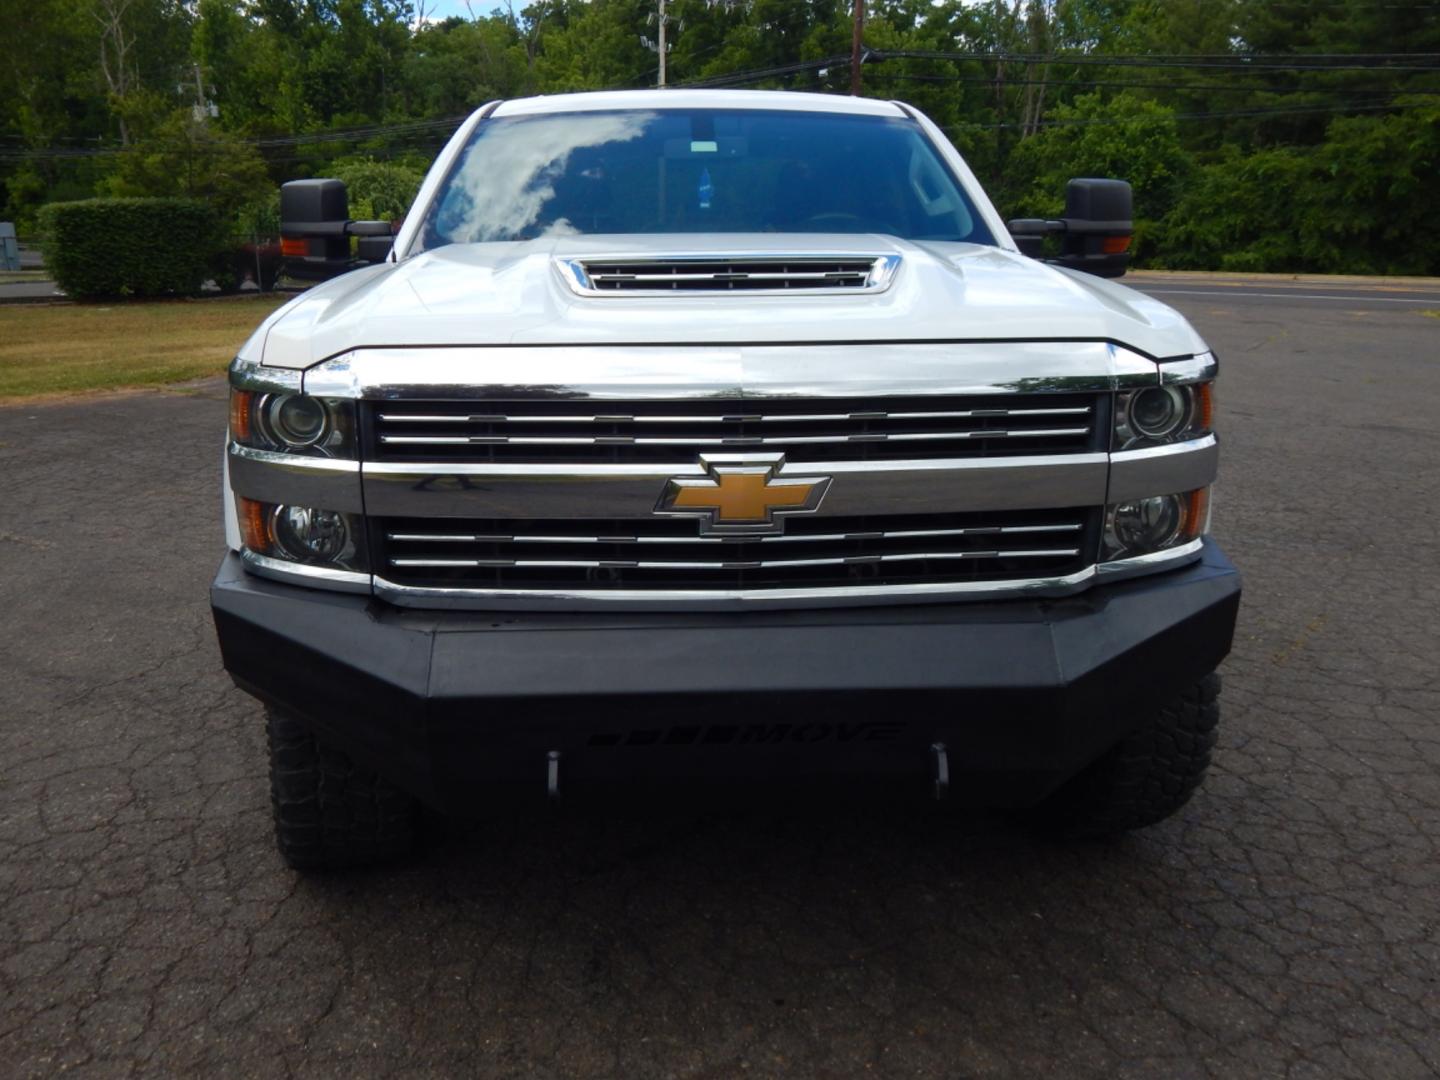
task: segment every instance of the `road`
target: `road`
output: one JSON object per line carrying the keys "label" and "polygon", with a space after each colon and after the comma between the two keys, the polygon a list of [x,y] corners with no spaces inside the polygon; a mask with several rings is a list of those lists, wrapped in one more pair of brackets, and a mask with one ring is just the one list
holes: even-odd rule
{"label": "road", "polygon": [[1237,303],[1266,305],[1273,300],[1284,301],[1287,307],[1306,308],[1316,304],[1353,311],[1363,310],[1381,312],[1412,307],[1420,310],[1435,309],[1440,299],[1440,279],[1375,279],[1339,278],[1328,282],[1310,277],[1293,280],[1271,277],[1172,274],[1142,271],[1133,274],[1127,283],[1169,303],[1183,306],[1223,300]]}
{"label": "road", "polygon": [[304,880],[282,868],[271,845],[259,712],[221,672],[204,597],[221,545],[216,487],[224,400],[221,386],[0,410],[0,1058],[6,1076],[161,1074],[552,1077],[598,1076],[1433,1077],[1440,1069],[1440,563],[1431,511],[1440,501],[1440,320],[1398,294],[1351,289],[1320,301],[1272,285],[1201,288],[1146,284],[1188,313],[1222,356],[1223,473],[1213,524],[1248,579],[1215,768],[1205,788],[1178,818],[1115,844],[1050,846],[995,816],[944,822],[914,813],[845,809],[817,819],[673,815],[443,826],[422,861],[378,871]]}

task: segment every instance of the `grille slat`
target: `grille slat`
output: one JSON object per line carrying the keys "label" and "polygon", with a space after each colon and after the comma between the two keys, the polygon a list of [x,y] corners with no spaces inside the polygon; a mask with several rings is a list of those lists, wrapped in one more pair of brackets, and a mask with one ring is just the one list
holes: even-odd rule
{"label": "grille slat", "polygon": [[[522,568],[632,568],[652,570],[725,570],[741,568],[754,569],[770,568],[777,569],[925,560],[998,559],[1002,553],[997,549],[959,552],[938,551],[809,559],[741,561],[675,561],[527,559],[505,560],[483,559],[433,559],[391,558],[390,565],[400,567],[487,567],[508,566]],[[1005,551],[1006,558],[1064,558],[1078,555],[1078,549],[1028,550]]]}
{"label": "grille slat", "polygon": [[918,408],[915,399],[817,401],[813,399],[704,399],[686,403],[629,401],[602,410],[582,399],[474,403],[461,401],[392,401],[372,405],[371,442],[375,459],[392,461],[689,463],[696,453],[711,450],[762,448],[786,453],[791,463],[1079,453],[1099,448],[1096,433],[1103,425],[1101,398],[1092,394],[1043,394],[1010,401],[980,395],[927,398]]}
{"label": "grille slat", "polygon": [[486,535],[431,533],[391,533],[386,538],[392,542],[415,543],[625,544],[666,543],[694,543],[721,544],[742,542],[755,543],[780,543],[925,538],[1052,532],[1078,532],[1083,527],[1078,522],[1046,525],[1018,526],[982,526],[970,528],[875,531],[855,533],[788,534],[760,536],[743,540],[722,536],[644,536],[606,537],[590,535]]}
{"label": "grille slat", "polygon": [[384,575],[398,584],[479,589],[720,589],[997,580],[1057,576],[1072,573],[1093,561],[1098,511],[1067,510],[842,518],[794,517],[780,536],[700,535],[698,522],[662,517],[595,522],[576,519],[459,521],[440,524],[433,519],[378,519],[371,535]]}
{"label": "grille slat", "polygon": [[754,414],[729,416],[717,415],[636,416],[624,415],[546,415],[500,414],[409,415],[402,413],[380,413],[381,422],[418,423],[637,423],[705,423],[840,422],[856,420],[906,420],[927,419],[998,418],[1027,416],[1084,415],[1091,411],[1088,406],[1064,408],[980,409],[945,412],[887,412],[879,411],[804,415],[776,415]]}
{"label": "grille slat", "polygon": [[491,445],[542,446],[553,445],[576,446],[604,444],[648,446],[767,446],[812,445],[854,442],[923,441],[993,438],[1041,438],[1084,435],[1090,431],[1087,427],[1025,431],[991,430],[953,433],[888,433],[882,432],[819,436],[738,436],[727,438],[699,437],[674,438],[615,436],[566,436],[560,437],[524,436],[382,436],[382,443],[392,445]]}

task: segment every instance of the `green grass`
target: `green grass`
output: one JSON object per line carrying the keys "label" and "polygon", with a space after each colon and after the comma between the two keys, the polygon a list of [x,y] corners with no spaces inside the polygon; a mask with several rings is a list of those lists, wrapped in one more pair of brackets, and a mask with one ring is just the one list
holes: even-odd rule
{"label": "green grass", "polygon": [[47,274],[40,270],[22,270],[20,271],[0,271],[0,285],[6,284],[27,283],[38,282],[48,280]]}
{"label": "green grass", "polygon": [[0,305],[0,402],[38,396],[155,386],[223,373],[236,351],[258,324],[287,298],[272,296],[237,299],[104,304]]}

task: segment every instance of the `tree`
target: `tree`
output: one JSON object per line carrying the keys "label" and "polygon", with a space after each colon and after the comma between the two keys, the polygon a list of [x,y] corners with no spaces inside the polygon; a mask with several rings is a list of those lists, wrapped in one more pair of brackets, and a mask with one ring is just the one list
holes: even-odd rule
{"label": "tree", "polygon": [[263,161],[254,147],[194,119],[188,109],[178,109],[119,157],[112,174],[99,185],[102,194],[121,196],[181,196],[204,199],[223,217],[228,218],[267,190],[269,182]]}
{"label": "tree", "polygon": [[1038,216],[1057,216],[1063,209],[1065,183],[1073,177],[1111,177],[1128,180],[1135,190],[1136,253],[1142,257],[1152,251],[1156,225],[1173,207],[1181,185],[1193,168],[1193,161],[1183,147],[1172,109],[1124,91],[1107,102],[1098,92],[1077,97],[1073,105],[1058,106],[1052,113],[1052,124],[1015,148],[1004,191],[1015,201],[1006,203],[1007,212]]}
{"label": "tree", "polygon": [[349,201],[349,213],[352,218],[393,221],[403,219],[415,197],[424,176],[423,171],[402,165],[362,158],[336,163],[330,171],[346,184]]}

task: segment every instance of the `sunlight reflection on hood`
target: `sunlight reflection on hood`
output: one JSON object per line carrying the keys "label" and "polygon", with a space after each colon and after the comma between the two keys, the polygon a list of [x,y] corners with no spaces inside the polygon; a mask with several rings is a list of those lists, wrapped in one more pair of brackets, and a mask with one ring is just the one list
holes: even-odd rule
{"label": "sunlight reflection on hood", "polygon": [[[545,204],[556,195],[551,181],[563,173],[569,157],[575,150],[636,139],[656,116],[653,112],[563,115],[513,126],[498,126],[471,148],[455,178],[453,193],[442,211],[444,228],[454,242],[477,242],[513,238],[537,220]],[[568,235],[578,231],[563,217],[546,228],[545,235]],[[475,199],[479,191],[486,192],[482,202]]]}

